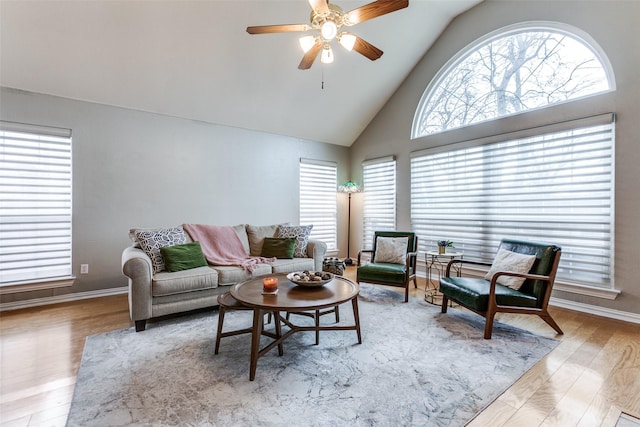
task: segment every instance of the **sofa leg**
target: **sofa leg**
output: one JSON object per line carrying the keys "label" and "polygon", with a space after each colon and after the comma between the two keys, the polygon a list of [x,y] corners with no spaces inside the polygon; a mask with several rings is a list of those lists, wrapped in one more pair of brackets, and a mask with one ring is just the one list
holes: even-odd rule
{"label": "sofa leg", "polygon": [[136,320],[135,323],[135,331],[137,332],[144,331],[146,327],[146,319],[144,320]]}
{"label": "sofa leg", "polygon": [[441,313],[447,313],[448,302],[448,298],[447,296],[443,294],[442,297]]}

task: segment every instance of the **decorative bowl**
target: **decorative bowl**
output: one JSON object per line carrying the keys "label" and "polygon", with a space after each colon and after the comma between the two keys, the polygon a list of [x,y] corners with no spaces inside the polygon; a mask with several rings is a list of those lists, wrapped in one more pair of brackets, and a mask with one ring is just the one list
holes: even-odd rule
{"label": "decorative bowl", "polygon": [[285,277],[292,282],[297,285],[305,287],[319,287],[324,285],[329,282],[333,279],[333,274],[326,272],[322,272],[308,271],[307,270],[300,272],[294,272],[290,273]]}

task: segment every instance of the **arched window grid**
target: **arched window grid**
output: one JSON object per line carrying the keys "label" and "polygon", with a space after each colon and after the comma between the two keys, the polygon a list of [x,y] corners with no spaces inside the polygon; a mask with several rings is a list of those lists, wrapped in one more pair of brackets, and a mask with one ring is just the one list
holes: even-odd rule
{"label": "arched window grid", "polygon": [[[585,32],[570,25],[556,22],[540,21],[530,21],[501,28],[486,35],[476,40],[461,50],[445,64],[431,81],[425,90],[422,96],[415,113],[412,127],[411,138],[414,139],[497,119],[536,110],[569,102],[573,102],[609,91],[614,91],[616,86],[613,70],[609,61],[604,52],[591,36]],[[600,66],[604,73],[608,87],[599,91],[539,106],[475,121],[471,120],[464,124],[450,127],[434,132],[426,132],[422,130],[425,111],[436,91],[442,89],[443,84],[452,72],[461,71],[457,70],[458,66],[468,60],[470,56],[475,54],[491,45],[491,43],[497,40],[529,32],[548,32],[562,35],[580,44],[591,52],[598,61]],[[473,78],[473,70],[468,70],[462,77],[468,79]],[[486,97],[493,96],[495,92],[489,91],[482,96]],[[474,104],[480,103],[484,99],[480,97],[475,100]],[[449,113],[445,111],[440,113]]]}

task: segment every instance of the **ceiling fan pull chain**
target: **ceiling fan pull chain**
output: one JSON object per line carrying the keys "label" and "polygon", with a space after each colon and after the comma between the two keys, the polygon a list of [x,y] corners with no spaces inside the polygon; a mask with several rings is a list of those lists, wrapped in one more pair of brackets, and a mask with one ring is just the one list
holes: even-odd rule
{"label": "ceiling fan pull chain", "polygon": [[322,69],[321,74],[321,90],[324,90],[324,69]]}

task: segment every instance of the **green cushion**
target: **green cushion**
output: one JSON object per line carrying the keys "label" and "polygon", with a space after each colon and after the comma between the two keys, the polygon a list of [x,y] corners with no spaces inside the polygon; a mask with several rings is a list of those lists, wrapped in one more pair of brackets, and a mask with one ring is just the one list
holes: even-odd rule
{"label": "green cushion", "polygon": [[296,237],[276,238],[265,237],[262,248],[261,256],[266,257],[273,257],[281,259],[293,259],[296,245]]}
{"label": "green cushion", "polygon": [[201,248],[200,243],[196,241],[184,244],[162,247],[160,250],[165,266],[165,270],[169,272],[175,272],[200,267],[206,266],[208,265]]}
{"label": "green cushion", "polygon": [[374,283],[383,281],[388,283],[399,284],[404,284],[406,280],[406,264],[378,263],[371,263],[358,267],[357,272],[357,281],[372,282]]}
{"label": "green cushion", "polygon": [[[440,292],[465,306],[478,311],[483,312],[487,310],[489,293],[490,282],[486,280],[477,278],[447,277],[440,278]],[[508,306],[529,307],[534,308],[539,306],[536,297],[498,284],[496,286],[496,299],[498,305]]]}

